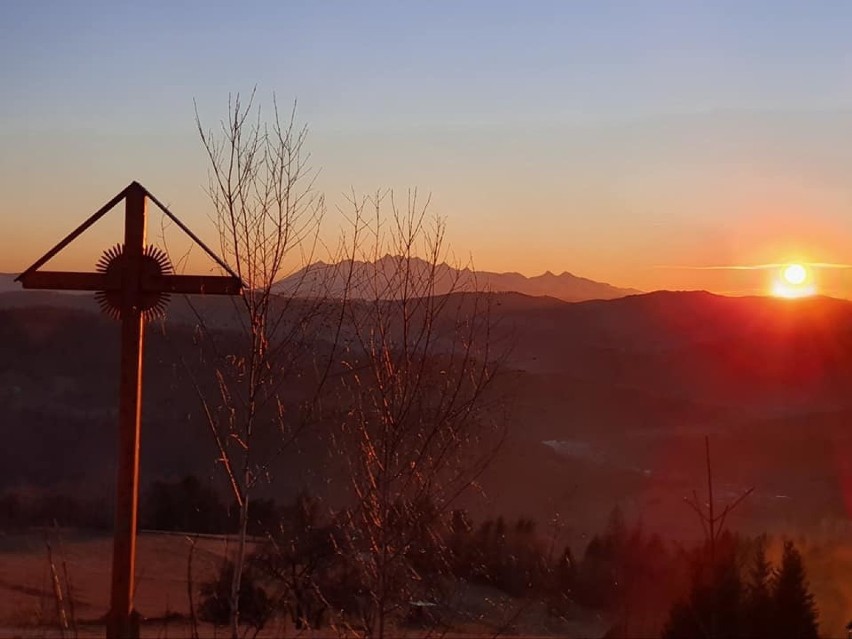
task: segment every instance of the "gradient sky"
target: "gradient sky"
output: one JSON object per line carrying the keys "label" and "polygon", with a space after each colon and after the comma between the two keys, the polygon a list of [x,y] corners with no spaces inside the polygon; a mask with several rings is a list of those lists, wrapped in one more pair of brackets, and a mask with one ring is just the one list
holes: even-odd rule
{"label": "gradient sky", "polygon": [[[852,2],[477,2],[82,2],[0,1],[0,272],[19,272],[132,179],[140,180],[202,236],[211,239],[204,155],[194,128],[193,98],[209,125],[226,114],[229,92],[257,90],[265,104],[274,90],[282,103],[298,100],[298,117],[311,128],[309,146],[332,212],[345,191],[416,187],[432,194],[433,209],[447,218],[453,251],[482,269],[532,274],[568,271],[620,285],[642,288],[704,288],[733,294],[766,290],[766,271],[681,268],[790,261],[852,264]],[[105,229],[69,252],[64,267],[87,268],[107,243]],[[826,292],[852,296],[852,269],[827,269],[818,273]]]}

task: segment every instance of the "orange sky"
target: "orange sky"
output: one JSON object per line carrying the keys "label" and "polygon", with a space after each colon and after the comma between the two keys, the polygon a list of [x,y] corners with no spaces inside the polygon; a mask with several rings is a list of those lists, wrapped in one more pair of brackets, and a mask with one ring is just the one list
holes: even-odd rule
{"label": "orange sky", "polygon": [[[847,263],[852,256],[852,217],[846,213],[850,192],[836,184],[825,185],[813,174],[810,180],[792,180],[788,174],[749,167],[703,173],[664,166],[635,175],[584,169],[577,180],[536,175],[532,182],[514,183],[506,179],[506,168],[471,167],[464,178],[454,172],[433,172],[432,210],[447,219],[450,248],[460,262],[471,258],[479,270],[518,271],[528,275],[564,271],[641,290],[702,288],[722,293],[749,294],[769,289],[766,271],[706,269],[696,267],[750,265],[793,261]],[[19,158],[20,163],[1,175],[3,197],[0,219],[0,271],[16,272],[27,266],[132,179],[139,179],[206,240],[215,245],[208,200],[202,189],[206,176],[202,152],[190,133],[172,142],[165,155],[154,154],[151,142],[136,146],[134,138],[102,141],[100,156],[89,156],[85,167],[50,159],[50,144],[35,144]],[[331,242],[342,226],[338,207],[345,207],[345,176],[365,194],[378,186],[396,186],[404,195],[407,183],[417,185],[418,161],[411,170],[395,165],[388,149],[373,150],[368,171],[353,159],[366,151],[340,145],[340,153],[333,154],[339,139],[316,132],[315,162],[331,159],[316,185],[329,195],[325,235]],[[84,269],[93,264],[102,250],[121,238],[119,210],[71,246],[53,267]],[[852,270],[819,270],[820,289],[835,296],[852,293]],[[48,189],[35,168],[44,162],[53,170]],[[152,214],[149,236],[156,240],[161,234],[160,217]],[[166,233],[175,253],[181,252],[177,234]],[[78,139],[81,155],[93,144]],[[379,181],[386,170],[397,184]],[[200,258],[192,268],[208,268]],[[376,174],[372,187],[367,176]]]}
{"label": "orange sky", "polygon": [[[433,210],[447,218],[453,251],[482,270],[572,273],[639,289],[704,289],[737,294],[765,291],[765,272],[672,268],[802,261],[852,263],[852,144],[852,87],[847,60],[852,59],[848,30],[852,9],[840,4],[815,10],[771,4],[694,5],[674,11],[663,2],[607,9],[604,3],[548,3],[538,11],[470,2],[434,11],[426,5],[338,6],[336,12],[321,11],[312,3],[261,3],[264,10],[235,17],[223,7],[192,8],[190,2],[151,8],[95,3],[40,12],[27,3],[0,4],[0,23],[11,27],[0,41],[0,84],[0,272],[18,272],[129,182],[138,179],[210,241],[204,155],[194,128],[194,102],[207,126],[226,116],[228,93],[259,86],[259,100],[267,110],[274,90],[283,106],[299,99],[298,118],[311,127],[308,146],[329,206],[327,237],[334,238],[345,193],[416,187],[432,196]],[[83,268],[118,236],[105,231],[91,235],[66,258],[72,268]],[[824,291],[852,296],[850,271],[820,272]],[[218,46],[227,25],[229,48]]]}

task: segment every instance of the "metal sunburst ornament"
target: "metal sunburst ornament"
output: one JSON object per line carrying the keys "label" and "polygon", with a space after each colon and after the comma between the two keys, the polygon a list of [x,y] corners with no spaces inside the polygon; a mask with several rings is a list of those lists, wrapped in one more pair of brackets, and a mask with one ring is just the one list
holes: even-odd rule
{"label": "metal sunburst ornament", "polygon": [[[142,262],[142,273],[143,277],[170,275],[174,273],[173,268],[165,252],[152,245],[148,245],[143,249]],[[155,319],[163,316],[170,297],[169,293],[157,291],[141,292],[140,309],[145,320]],[[97,271],[107,276],[117,275],[125,268],[126,256],[123,245],[118,244],[106,250],[97,262]],[[104,313],[115,319],[122,319],[122,291],[118,289],[95,292],[95,298]]]}

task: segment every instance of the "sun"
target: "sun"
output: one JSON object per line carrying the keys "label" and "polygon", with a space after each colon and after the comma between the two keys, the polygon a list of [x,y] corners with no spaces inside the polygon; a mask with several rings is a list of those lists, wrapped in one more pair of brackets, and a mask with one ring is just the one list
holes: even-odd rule
{"label": "sun", "polygon": [[775,280],[772,285],[772,295],[785,298],[798,298],[810,296],[816,294],[816,288],[812,281],[811,275],[808,270],[803,264],[797,263],[791,263],[782,267]]}
{"label": "sun", "polygon": [[789,285],[798,286],[804,283],[807,278],[807,270],[800,264],[794,263],[786,267],[783,271],[783,278]]}

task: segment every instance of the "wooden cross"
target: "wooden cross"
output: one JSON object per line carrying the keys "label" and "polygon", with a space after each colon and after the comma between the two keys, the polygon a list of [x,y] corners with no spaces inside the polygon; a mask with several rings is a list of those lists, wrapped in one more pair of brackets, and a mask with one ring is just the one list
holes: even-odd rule
{"label": "wooden cross", "polygon": [[[26,289],[48,289],[98,291],[98,300],[108,313],[122,320],[117,482],[110,610],[107,619],[107,639],[134,639],[139,637],[139,617],[133,607],[138,495],[139,454],[144,326],[146,318],[162,311],[169,293],[237,295],[242,291],[241,279],[162,204],[137,182],[133,182],[17,278]],[[165,253],[146,245],[146,199],[150,199],[230,275],[226,276],[173,275]],[[41,267],[123,199],[125,203],[124,245],[106,253],[99,263],[99,272],[38,271]]]}

